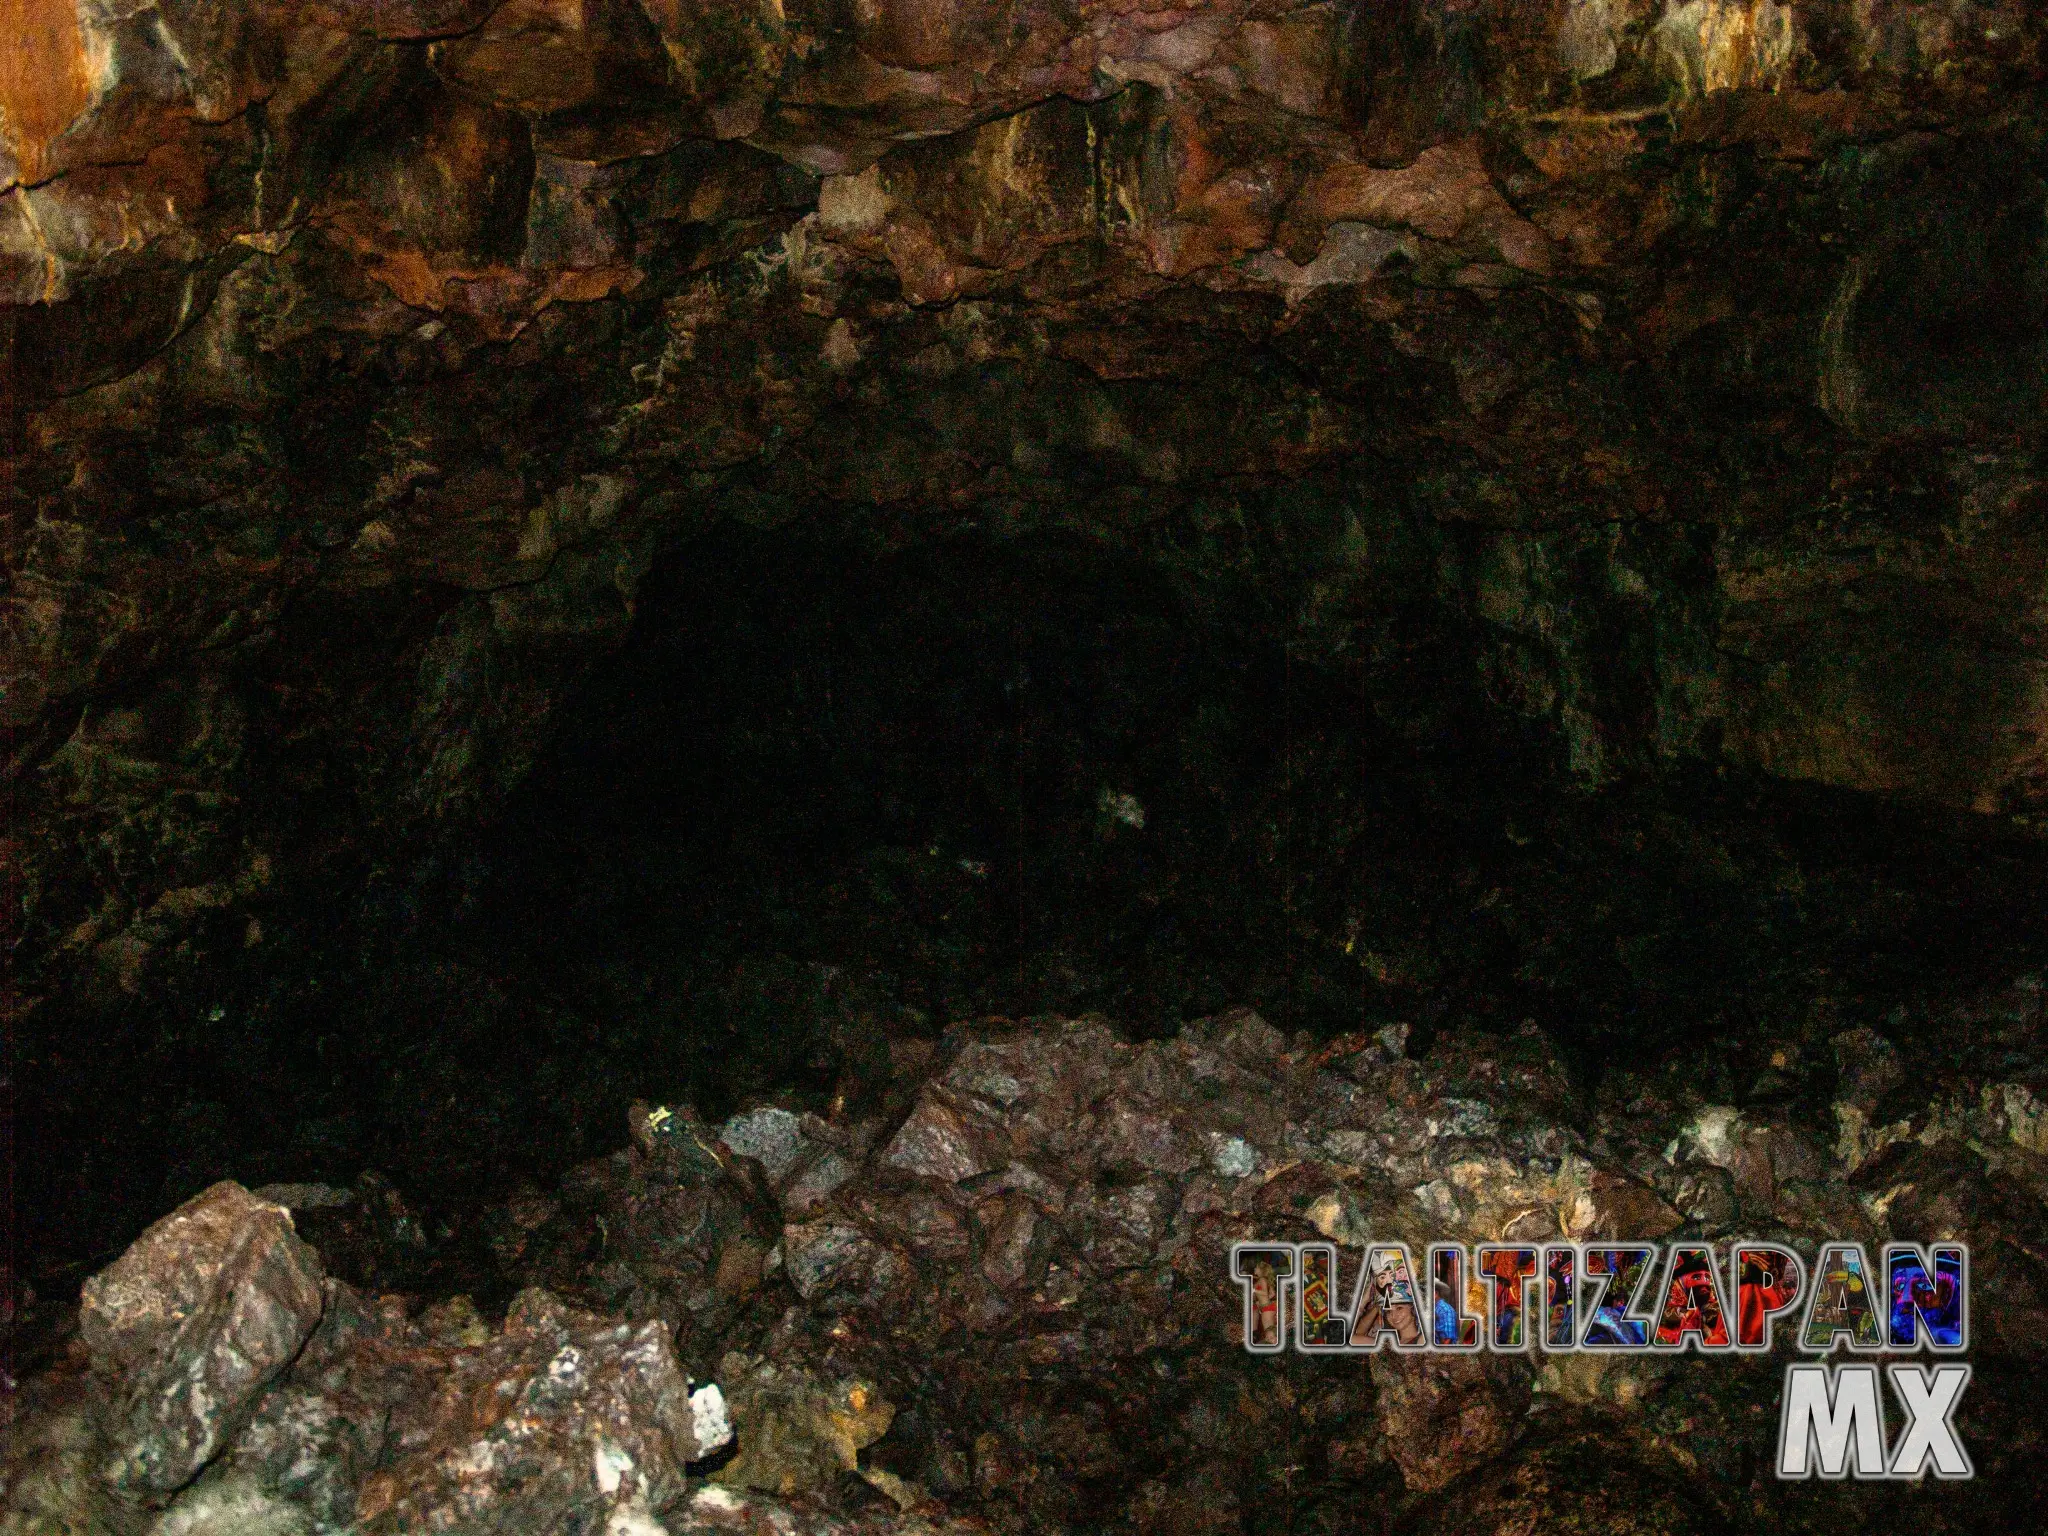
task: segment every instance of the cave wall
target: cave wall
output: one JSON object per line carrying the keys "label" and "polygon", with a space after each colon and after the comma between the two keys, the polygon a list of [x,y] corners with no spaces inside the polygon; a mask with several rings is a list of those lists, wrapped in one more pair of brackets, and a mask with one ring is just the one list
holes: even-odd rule
{"label": "cave wall", "polygon": [[280,883],[365,880],[472,824],[521,780],[565,697],[624,640],[656,551],[722,520],[822,530],[887,549],[954,528],[1062,529],[1156,563],[1194,604],[1247,603],[1310,664],[1360,667],[1379,713],[1426,739],[1442,675],[1414,666],[1417,632],[1456,651],[1458,687],[1545,734],[1562,779],[1591,787],[1700,760],[2031,822],[2043,796],[2041,425],[2048,356],[2042,17],[2027,3],[1409,0],[1394,5],[752,4],[426,0],[140,4],[7,0],[0,74],[0,510],[7,575],[0,717],[7,733],[10,1010],[76,981],[119,998],[164,968],[263,943],[262,904]]}

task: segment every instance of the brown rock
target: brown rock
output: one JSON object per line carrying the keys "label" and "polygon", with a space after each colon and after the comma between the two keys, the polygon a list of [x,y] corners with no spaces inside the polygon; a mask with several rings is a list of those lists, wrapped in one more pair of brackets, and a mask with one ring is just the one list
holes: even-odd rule
{"label": "brown rock", "polygon": [[1105,1169],[1138,1170],[1178,1175],[1192,1171],[1199,1159],[1164,1111],[1120,1096],[1112,1099],[1102,1112],[1102,1122],[1099,1134],[1099,1156]]}
{"label": "brown rock", "polygon": [[725,139],[746,137],[757,128],[789,52],[789,34],[782,7],[771,0],[754,0],[738,5],[723,5],[717,0],[640,0],[641,8],[652,21],[673,66],[675,82],[702,111],[714,137]]}
{"label": "brown rock", "polygon": [[1005,1165],[1008,1150],[1000,1131],[935,1087],[928,1087],[882,1155],[884,1165],[918,1176],[956,1184]]}
{"label": "brown rock", "polygon": [[1550,273],[1556,260],[1542,231],[1516,213],[1487,173],[1476,141],[1466,140],[1425,150],[1412,166],[1389,170],[1360,165],[1337,167],[1308,182],[1288,207],[1279,242],[1296,262],[1313,259],[1325,229],[1340,219],[1405,229],[1457,248],[1468,259],[1495,260],[1540,276]]}
{"label": "brown rock", "polygon": [[1615,1533],[1619,1536],[1680,1536],[1725,1529],[1718,1512],[1653,1462],[1645,1463],[1615,1449],[1611,1430],[1603,1421],[1574,1419],[1547,1425],[1485,1477],[1470,1478],[1445,1488],[1441,1496],[1417,1505],[1393,1529],[1432,1536],[1506,1536],[1510,1533],[1543,1531]]}
{"label": "brown rock", "polygon": [[[229,1452],[208,1472],[206,1480],[256,1485],[306,1509],[317,1521],[344,1528],[355,1518],[358,1491],[387,1445],[394,1406],[425,1397],[448,1368],[446,1346],[436,1346],[431,1316],[417,1330],[407,1323],[399,1306],[369,1304],[349,1286],[329,1278],[322,1321],[285,1377],[265,1393],[254,1415]],[[466,1310],[463,1344],[481,1343],[490,1335],[464,1297],[437,1310],[450,1320]]]}
{"label": "brown rock", "polygon": [[1035,1203],[1020,1194],[1000,1195],[975,1209],[980,1229],[980,1268],[990,1281],[1004,1290],[1018,1290],[1034,1284],[1043,1268],[1040,1216]]}
{"label": "brown rock", "polygon": [[0,112],[21,180],[32,183],[46,179],[50,144],[84,112],[92,100],[92,83],[78,8],[67,0],[10,0],[0,15],[0,27],[11,42],[0,54]]}
{"label": "brown rock", "polygon": [[1532,1395],[1528,1367],[1517,1359],[1487,1355],[1403,1355],[1385,1351],[1370,1356],[1372,1374],[1389,1451],[1409,1489],[1422,1493],[1441,1489],[1506,1451],[1518,1436]]}
{"label": "brown rock", "polygon": [[480,1347],[456,1351],[425,1401],[407,1401],[395,1414],[384,1464],[361,1488],[356,1521],[367,1536],[392,1536],[422,1530],[517,1532],[553,1536],[590,1530],[618,1508],[660,1509],[683,1492],[684,1465],[699,1455],[688,1386],[661,1323],[631,1326],[569,1309],[543,1291],[530,1290],[515,1300],[502,1334]]}
{"label": "brown rock", "polygon": [[107,1382],[115,1407],[113,1444],[104,1474],[116,1487],[147,1493],[166,1493],[187,1483],[242,1430],[265,1388],[290,1365],[319,1321],[323,1306],[319,1260],[296,1235],[286,1209],[257,1200],[239,1185],[224,1181],[149,1228],[121,1258],[87,1282],[81,1298],[80,1331],[96,1371]]}
{"label": "brown rock", "polygon": [[1583,1191],[1576,1195],[1561,1214],[1567,1234],[1578,1239],[1598,1238],[1613,1241],[1655,1241],[1682,1226],[1684,1218],[1652,1188],[1602,1167],[1592,1172]]}
{"label": "brown rock", "polygon": [[825,1379],[810,1370],[733,1353],[721,1360],[718,1375],[726,1394],[740,1444],[739,1453],[713,1476],[719,1485],[786,1495],[830,1488],[841,1474],[857,1468],[859,1452],[885,1434],[896,1412],[870,1381]]}

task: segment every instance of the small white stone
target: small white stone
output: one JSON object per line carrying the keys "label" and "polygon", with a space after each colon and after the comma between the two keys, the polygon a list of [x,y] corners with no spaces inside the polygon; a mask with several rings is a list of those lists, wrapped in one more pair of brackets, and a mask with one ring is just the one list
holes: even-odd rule
{"label": "small white stone", "polygon": [[630,1455],[616,1446],[600,1441],[593,1449],[594,1477],[601,1492],[608,1495],[617,1492],[625,1474],[633,1471],[635,1465]]}
{"label": "small white stone", "polygon": [[704,1457],[728,1444],[733,1436],[725,1399],[720,1388],[715,1383],[706,1385],[691,1392],[690,1400],[698,1459]]}
{"label": "small white stone", "polygon": [[1257,1152],[1243,1138],[1211,1132],[1209,1138],[1209,1158],[1211,1165],[1219,1175],[1231,1178],[1242,1178],[1250,1175],[1257,1167]]}
{"label": "small white stone", "polygon": [[667,1528],[655,1519],[639,1499],[635,1498],[620,1504],[612,1510],[603,1529],[603,1536],[669,1536]]}

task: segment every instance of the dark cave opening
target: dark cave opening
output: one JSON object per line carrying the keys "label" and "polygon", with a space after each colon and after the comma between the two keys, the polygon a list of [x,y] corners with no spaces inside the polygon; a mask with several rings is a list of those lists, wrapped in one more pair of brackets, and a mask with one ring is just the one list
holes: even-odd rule
{"label": "dark cave opening", "polygon": [[[894,1041],[938,1040],[967,1021],[1099,1014],[1140,1040],[1241,1005],[1316,1043],[1396,1027],[1419,1058],[1441,1033],[1541,1031],[1575,1074],[1580,1116],[1645,1074],[1686,1072],[1717,1101],[1794,1109],[1826,1131],[1830,1035],[2041,964],[2048,860],[1953,815],[1703,769],[1586,792],[1560,770],[1553,740],[1513,725],[1456,675],[1441,616],[1421,608],[1394,623],[1398,671],[1297,654],[1269,593],[1192,588],[1160,561],[1077,536],[961,534],[902,547],[731,525],[672,547],[641,588],[632,634],[561,703],[540,756],[497,816],[461,841],[428,846],[407,866],[338,866],[310,903],[276,905],[266,941],[201,979],[106,1007],[103,990],[50,1008],[21,1128],[24,1246],[54,1284],[107,1256],[149,1218],[219,1179],[347,1185],[367,1170],[404,1193],[417,1241],[377,1260],[414,1288],[495,1295],[474,1213],[617,1145],[630,1103],[690,1103],[712,1118],[764,1099],[818,1112],[884,1099]],[[1993,1029],[1982,1041],[1892,1029],[1907,1059],[1993,1071],[2021,1060]]]}

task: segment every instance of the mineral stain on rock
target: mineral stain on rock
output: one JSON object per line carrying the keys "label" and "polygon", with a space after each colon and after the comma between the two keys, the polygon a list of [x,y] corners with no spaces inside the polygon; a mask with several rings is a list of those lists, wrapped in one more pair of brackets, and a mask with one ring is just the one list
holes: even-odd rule
{"label": "mineral stain on rock", "polygon": [[94,74],[78,7],[73,0],[6,0],[0,7],[0,34],[9,41],[0,52],[0,139],[15,163],[5,182],[35,185],[51,174],[51,144],[82,116],[94,98]]}

